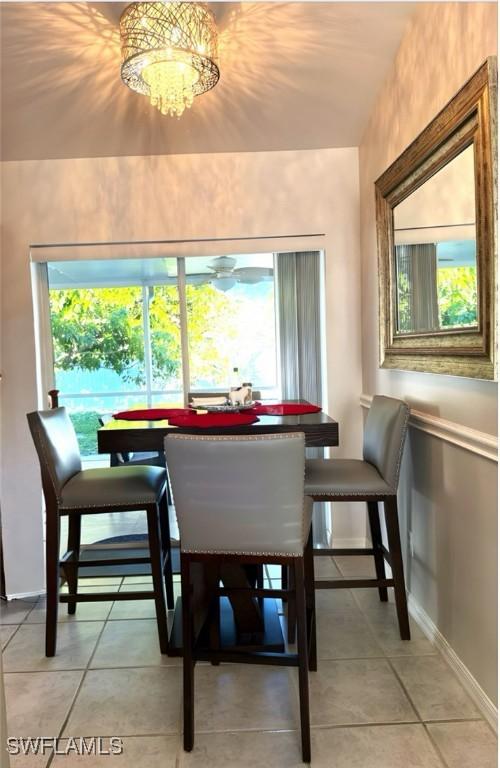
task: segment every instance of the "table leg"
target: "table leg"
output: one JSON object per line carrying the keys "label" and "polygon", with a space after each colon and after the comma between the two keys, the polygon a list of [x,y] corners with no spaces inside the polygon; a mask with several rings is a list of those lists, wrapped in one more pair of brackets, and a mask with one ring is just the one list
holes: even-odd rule
{"label": "table leg", "polygon": [[[233,612],[238,635],[238,641],[242,644],[251,644],[262,641],[264,630],[263,618],[258,599],[243,592],[239,594],[232,594],[229,598]],[[236,564],[223,563],[221,567],[221,579],[225,587],[233,587],[245,589],[255,585],[257,576],[257,570],[255,566],[248,566],[244,567]]]}

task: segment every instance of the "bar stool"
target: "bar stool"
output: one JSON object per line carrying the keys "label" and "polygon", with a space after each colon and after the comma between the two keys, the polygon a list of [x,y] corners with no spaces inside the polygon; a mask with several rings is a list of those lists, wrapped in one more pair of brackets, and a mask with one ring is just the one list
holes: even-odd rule
{"label": "bar stool", "polygon": [[[372,548],[334,549],[315,550],[315,556],[373,555],[376,573],[376,579],[339,579],[315,581],[315,588],[339,588],[378,587],[381,601],[388,601],[387,587],[394,587],[396,605],[401,639],[410,640],[410,633],[398,516],[397,492],[402,454],[407,431],[409,408],[404,401],[384,396],[374,396],[367,418],[364,431],[363,460],[339,459],[314,459],[306,461],[305,492],[317,501],[366,501],[372,541]],[[388,543],[388,550],[382,541],[378,503],[383,501]],[[392,579],[386,578],[384,559],[392,568]]]}
{"label": "bar stool", "polygon": [[[305,438],[303,433],[282,433],[257,436],[172,434],[165,438],[167,466],[180,531],[183,632],[184,708],[184,750],[191,751],[194,741],[194,664],[201,660],[298,666],[303,761],[310,762],[310,745],[308,668],[316,669],[314,621],[314,594],[311,525],[312,501],[304,497]],[[287,564],[293,572],[297,621],[297,654],[270,653],[253,646],[248,649],[225,648],[218,638],[220,595],[241,597],[242,590],[248,597],[283,597],[283,590],[268,590],[250,587],[219,587],[220,571],[227,573],[227,569],[265,563]],[[217,630],[208,636],[217,638],[207,648],[199,648],[200,620],[200,584],[194,571],[199,572],[200,564],[217,569],[211,594],[215,596],[215,606],[210,614]],[[208,589],[205,581],[203,591]]]}
{"label": "bar stool", "polygon": [[[148,466],[118,467],[82,470],[81,457],[74,428],[64,406],[50,410],[28,413],[27,418],[40,463],[46,510],[46,579],[47,601],[46,632],[46,656],[54,656],[56,651],[58,602],[68,603],[68,613],[75,614],[77,602],[120,600],[155,599],[161,653],[168,653],[168,635],[165,596],[166,589],[168,606],[172,609],[174,605],[168,512],[166,497],[166,469]],[[82,515],[145,510],[147,516],[150,557],[83,560],[80,555],[81,520]],[[151,563],[153,590],[137,592],[105,592],[93,594],[78,594],[78,568],[108,565],[141,564]],[[60,560],[60,516],[68,516],[68,550]],[[69,593],[59,596],[61,571],[68,583]]]}

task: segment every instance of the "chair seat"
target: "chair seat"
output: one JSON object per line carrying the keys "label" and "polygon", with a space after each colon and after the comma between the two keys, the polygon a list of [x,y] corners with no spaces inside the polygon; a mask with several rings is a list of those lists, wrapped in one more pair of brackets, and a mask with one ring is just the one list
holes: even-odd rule
{"label": "chair seat", "polygon": [[372,464],[361,460],[341,459],[311,459],[306,461],[305,486],[305,494],[313,496],[361,496],[359,497],[394,495],[394,490],[386,483]]}
{"label": "chair seat", "polygon": [[72,477],[64,486],[61,493],[60,511],[64,512],[89,507],[126,507],[132,504],[142,505],[155,503],[160,499],[166,483],[166,470],[160,467],[148,466],[121,466],[108,468],[83,470]]}

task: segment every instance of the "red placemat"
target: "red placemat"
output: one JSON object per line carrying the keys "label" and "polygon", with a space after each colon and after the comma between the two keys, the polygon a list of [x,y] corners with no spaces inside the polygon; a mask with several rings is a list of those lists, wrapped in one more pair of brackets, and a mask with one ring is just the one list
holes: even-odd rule
{"label": "red placemat", "polygon": [[139,420],[163,420],[167,419],[170,421],[173,417],[177,417],[193,413],[189,409],[179,408],[152,408],[150,409],[135,409],[119,412],[113,415],[114,419],[134,421]]}
{"label": "red placemat", "polygon": [[180,427],[191,427],[203,429],[247,425],[260,421],[256,415],[245,413],[204,413],[200,414],[191,412],[189,414],[175,417],[169,420],[169,424]]}
{"label": "red placemat", "polygon": [[289,415],[298,415],[310,413],[316,413],[321,411],[321,407],[310,403],[278,403],[274,404],[262,404],[254,406],[252,409],[246,411],[246,413],[257,415],[278,415],[282,416]]}

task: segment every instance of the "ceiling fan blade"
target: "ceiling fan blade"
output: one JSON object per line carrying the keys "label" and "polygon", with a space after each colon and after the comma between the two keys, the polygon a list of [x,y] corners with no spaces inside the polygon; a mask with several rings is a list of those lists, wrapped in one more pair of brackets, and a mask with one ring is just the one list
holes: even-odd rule
{"label": "ceiling fan blade", "polygon": [[238,277],[237,280],[238,283],[244,285],[256,285],[261,283],[270,282],[273,280],[272,276],[264,276],[266,277],[258,278],[254,277],[248,278],[244,278]]}
{"label": "ceiling fan blade", "polygon": [[243,267],[234,270],[232,274],[236,277],[239,282],[247,284],[257,283],[263,281],[268,281],[273,279],[273,269],[265,267]]}
{"label": "ceiling fan blade", "polygon": [[233,274],[238,275],[251,277],[250,276],[262,277],[269,276],[273,274],[273,269],[269,267],[242,267],[234,270]]}

